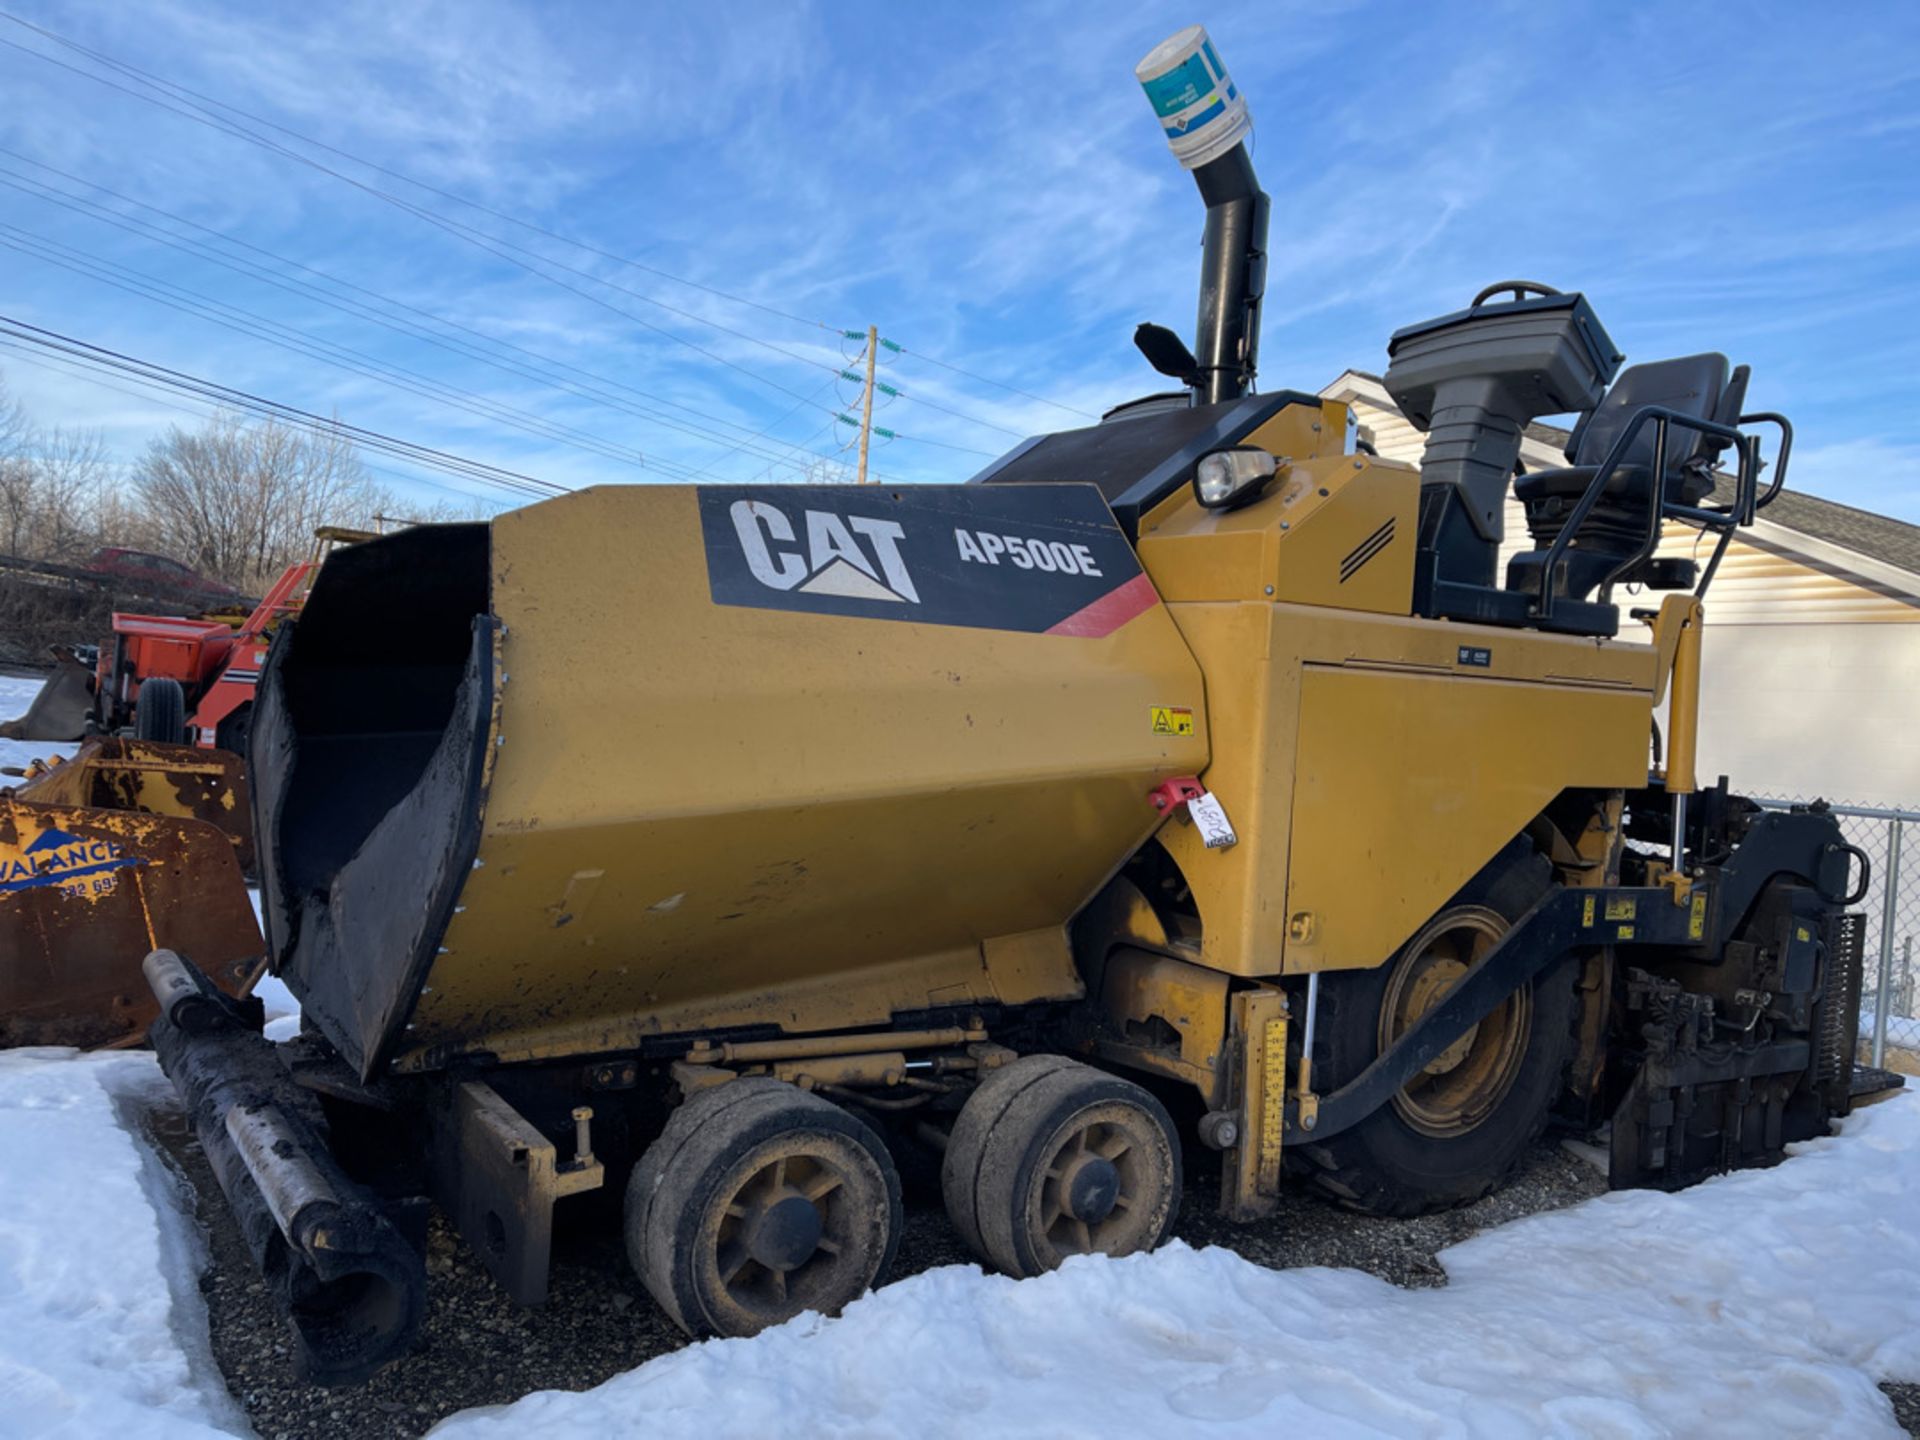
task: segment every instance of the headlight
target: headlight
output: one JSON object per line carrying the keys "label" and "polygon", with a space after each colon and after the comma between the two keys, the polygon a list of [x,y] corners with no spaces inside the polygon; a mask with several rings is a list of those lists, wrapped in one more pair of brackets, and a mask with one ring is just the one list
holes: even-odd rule
{"label": "headlight", "polygon": [[1264,485],[1277,471],[1277,461],[1273,455],[1257,447],[1248,446],[1213,452],[1201,458],[1196,469],[1194,484],[1196,497],[1203,506],[1212,509],[1228,509],[1248,502],[1257,497]]}

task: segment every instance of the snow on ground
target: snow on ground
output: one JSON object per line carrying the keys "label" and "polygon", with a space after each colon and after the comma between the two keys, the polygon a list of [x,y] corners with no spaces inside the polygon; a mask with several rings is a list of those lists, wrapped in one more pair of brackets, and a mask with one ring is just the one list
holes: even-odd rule
{"label": "snow on ground", "polygon": [[247,1433],[246,1424],[213,1367],[197,1280],[200,1242],[178,1180],[121,1120],[166,1084],[152,1055],[39,1050],[0,1051],[0,1264],[0,1435],[39,1437],[201,1437]]}
{"label": "snow on ground", "polygon": [[[42,741],[19,741],[0,739],[0,767],[23,767],[30,759],[55,755],[70,757],[78,747],[76,743],[62,743]],[[16,718],[25,713],[43,683],[40,677],[19,677],[0,674],[0,721]],[[0,777],[0,789],[10,782],[9,777]]]}
{"label": "snow on ground", "polygon": [[1876,1379],[1920,1378],[1920,1241],[1906,1221],[1920,1184],[1920,1096],[1900,1096],[1848,1120],[1843,1139],[1811,1141],[1781,1167],[1726,1176],[1678,1195],[1625,1191],[1487,1232],[1441,1254],[1451,1283],[1443,1290],[1402,1290],[1352,1270],[1268,1271],[1223,1250],[1170,1249],[1124,1261],[1072,1260],[1055,1275],[1017,1284],[961,1267],[935,1270],[867,1296],[835,1322],[805,1317],[754,1339],[695,1345],[579,1395],[545,1391],[493,1412],[456,1415],[433,1432],[438,1440],[655,1434],[1272,1434],[1432,1436],[1900,1436]]}
{"label": "snow on ground", "polygon": [[1920,1239],[1910,1215],[1920,1184],[1920,1097],[1901,1096],[1847,1121],[1845,1137],[1808,1143],[1780,1168],[1719,1178],[1680,1195],[1623,1192],[1487,1232],[1442,1254],[1448,1288],[1408,1292],[1351,1270],[1264,1270],[1223,1249],[1172,1248],[1118,1262],[1073,1259],[1055,1275],[1018,1283],[957,1266],[925,1273],[856,1302],[837,1322],[804,1317],[750,1341],[713,1342],[661,1358],[584,1394],[542,1392],[495,1411],[454,1416],[432,1433],[440,1440],[652,1434],[705,1436],[918,1434],[1444,1436],[1900,1436],[1876,1378],[1920,1378]]}
{"label": "snow on ground", "polygon": [[[442,1440],[548,1436],[976,1435],[1259,1435],[1476,1437],[1899,1436],[1877,1378],[1920,1379],[1920,1239],[1911,1206],[1920,1189],[1920,1096],[1903,1095],[1848,1120],[1843,1136],[1802,1145],[1782,1167],[1719,1178],[1678,1196],[1629,1191],[1520,1221],[1443,1252],[1448,1288],[1407,1292],[1358,1272],[1320,1268],[1270,1272],[1221,1249],[1171,1248],[1122,1261],[1072,1260],[1058,1274],[1018,1283],[959,1265],[924,1273],[857,1301],[838,1321],[806,1316],[752,1340],[713,1342],[660,1358],[585,1393],[537,1392],[509,1406],[453,1416],[434,1432]],[[0,1435],[204,1437],[240,1426],[209,1369],[191,1236],[166,1173],[122,1124],[128,1101],[161,1082],[149,1055],[0,1054],[0,1326]]]}

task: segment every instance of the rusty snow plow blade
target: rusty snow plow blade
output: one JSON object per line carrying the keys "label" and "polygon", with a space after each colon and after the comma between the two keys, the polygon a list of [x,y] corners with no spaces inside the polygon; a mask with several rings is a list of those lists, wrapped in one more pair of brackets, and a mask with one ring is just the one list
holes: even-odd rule
{"label": "rusty snow plow blade", "polygon": [[167,947],[189,955],[224,989],[238,992],[265,950],[230,838],[223,831],[201,821],[98,808],[37,803],[0,792],[0,1047],[27,1045],[99,1046],[138,1043],[158,1011],[140,964],[152,949]]}
{"label": "rusty snow plow blade", "polygon": [[42,686],[24,715],[0,724],[0,739],[54,741],[65,742],[80,739],[85,732],[86,722],[92,706],[92,671],[68,647],[56,646],[51,649],[57,663],[56,668]]}
{"label": "rusty snow plow blade", "polygon": [[86,741],[70,760],[34,763],[15,792],[16,798],[42,804],[127,811],[147,815],[193,819],[211,824],[228,835],[243,874],[253,872],[254,838],[246,768],[242,757],[227,751],[117,737],[95,737]]}

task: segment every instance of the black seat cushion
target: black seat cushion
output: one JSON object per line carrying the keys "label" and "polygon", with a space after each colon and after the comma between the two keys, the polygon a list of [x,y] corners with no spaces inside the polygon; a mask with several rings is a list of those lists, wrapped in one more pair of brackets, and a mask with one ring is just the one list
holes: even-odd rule
{"label": "black seat cushion", "polygon": [[[1532,472],[1518,479],[1514,486],[1514,495],[1526,505],[1548,498],[1576,498],[1583,494],[1597,472],[1597,463]],[[1647,471],[1646,465],[1620,465],[1602,493],[1607,498],[1645,494]]]}

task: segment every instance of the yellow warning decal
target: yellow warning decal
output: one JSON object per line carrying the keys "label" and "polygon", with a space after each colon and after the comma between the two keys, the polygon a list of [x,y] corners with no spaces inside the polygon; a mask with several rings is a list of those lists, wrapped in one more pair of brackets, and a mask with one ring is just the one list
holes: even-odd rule
{"label": "yellow warning decal", "polygon": [[1797,937],[1800,942],[1805,943],[1810,942],[1812,938],[1810,931],[1807,927],[1799,926],[1796,930]]}
{"label": "yellow warning decal", "polygon": [[1283,1017],[1266,1021],[1262,1052],[1263,1072],[1262,1081],[1261,1156],[1277,1155],[1281,1148],[1284,1134],[1286,1021]]}
{"label": "yellow warning decal", "polygon": [[1583,905],[1582,923],[1583,927],[1591,927],[1595,922],[1596,906],[1594,897],[1586,896]]}
{"label": "yellow warning decal", "polygon": [[1706,913],[1706,896],[1696,893],[1692,898],[1688,932],[1690,939],[1698,940],[1703,938]]}
{"label": "yellow warning decal", "polygon": [[1604,918],[1609,922],[1636,919],[1636,901],[1631,898],[1615,898],[1607,900]]}
{"label": "yellow warning decal", "polygon": [[1618,929],[1616,938],[1621,941],[1629,941],[1633,939],[1635,934],[1635,927],[1631,925],[1620,925]]}
{"label": "yellow warning decal", "polygon": [[1150,710],[1151,732],[1156,735],[1181,736],[1192,736],[1194,732],[1194,721],[1192,709],[1183,707],[1151,706]]}

